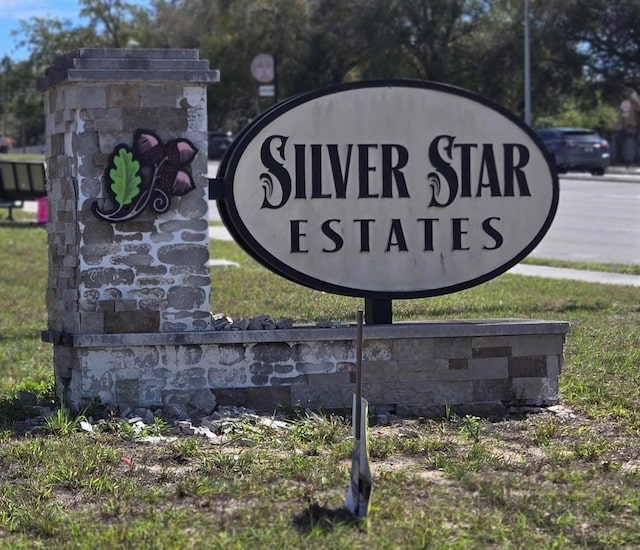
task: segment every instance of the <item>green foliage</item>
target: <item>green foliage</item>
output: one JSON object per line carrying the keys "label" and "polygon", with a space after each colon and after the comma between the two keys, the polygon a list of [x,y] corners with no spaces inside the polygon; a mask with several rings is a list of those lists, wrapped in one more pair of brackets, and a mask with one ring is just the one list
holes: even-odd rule
{"label": "green foliage", "polygon": [[620,117],[618,109],[619,108],[599,102],[594,106],[582,107],[575,105],[566,105],[564,109],[560,113],[536,117],[535,125],[538,127],[574,127],[604,129],[610,129],[618,126]]}
{"label": "green foliage", "polygon": [[201,451],[201,446],[200,441],[196,438],[191,437],[179,440],[172,444],[172,449],[178,459],[187,459],[195,457],[199,455]]}
{"label": "green foliage", "polygon": [[[167,426],[159,420],[143,429],[111,417],[91,434],[76,430],[79,417],[61,408],[50,423],[57,433],[17,433],[14,422],[32,413],[18,408],[17,391],[29,391],[48,403],[53,402],[51,345],[40,342],[40,332],[46,325],[47,238],[41,227],[0,227],[0,265],[4,266],[0,294],[0,415],[12,418],[0,425],[0,549],[57,547],[102,549],[121,548],[444,548],[639,548],[640,480],[637,456],[640,415],[640,289],[503,275],[474,289],[442,297],[394,302],[394,318],[399,320],[521,317],[570,321],[560,383],[562,403],[571,415],[545,413],[490,422],[475,416],[460,417],[448,406],[444,419],[394,419],[391,425],[370,425],[370,442],[373,488],[370,517],[366,529],[345,513],[343,505],[353,444],[349,422],[338,416],[289,411],[287,419],[246,415],[226,427],[227,441],[223,446],[192,436],[153,443],[141,441],[140,435],[166,433]],[[268,273],[232,243],[212,241],[212,253],[241,263],[226,279],[222,290],[216,277],[211,297],[216,308],[233,315],[296,315],[296,322],[311,323],[320,317],[353,322],[361,300],[310,291]],[[90,403],[83,416],[98,406]]]}
{"label": "green foliage", "polygon": [[86,421],[85,417],[81,415],[77,416],[73,415],[68,409],[63,406],[60,406],[53,415],[45,419],[45,426],[53,435],[62,436],[68,436],[79,428],[79,426],[82,421]]}
{"label": "green foliage", "polygon": [[640,50],[640,38],[635,30],[640,24],[640,4],[634,0],[591,0],[587,3],[577,0],[567,1],[564,10],[564,38],[583,49],[586,58],[585,69],[585,80],[597,83],[597,88],[609,98],[619,98],[630,87],[637,87],[640,73],[640,58],[638,54]]}
{"label": "green foliage", "polygon": [[481,418],[471,415],[465,415],[461,421],[461,425],[460,430],[475,443],[479,443],[481,433],[484,422]]}
{"label": "green foliage", "polygon": [[109,176],[112,182],[111,188],[119,205],[124,206],[130,204],[140,191],[139,187],[142,180],[139,174],[140,168],[140,163],[133,158],[133,154],[128,150],[126,146],[120,146],[114,155],[113,162],[114,168],[109,171]]}
{"label": "green foliage", "polygon": [[[0,302],[2,306],[2,315],[0,315],[0,368],[2,372],[0,379],[0,394],[13,401],[17,392],[28,380],[35,385],[42,383],[51,384],[52,347],[41,341],[39,335],[46,326],[47,320],[46,310],[44,306],[46,281],[48,276],[47,255],[47,233],[39,227],[0,227],[0,263],[3,271],[2,282],[0,286]],[[11,406],[6,409],[7,417],[0,411],[1,418],[12,418]]]}
{"label": "green foliage", "polygon": [[[13,39],[30,50],[30,59],[16,64],[7,57],[0,72],[8,104],[10,135],[16,139],[24,126],[28,143],[42,138],[41,94],[34,89],[35,78],[61,53],[89,47],[197,48],[202,58],[211,60],[213,68],[221,69],[222,81],[210,90],[208,104],[210,129],[238,130],[275,101],[259,97],[249,69],[253,57],[260,53],[272,53],[276,59],[278,100],[315,88],[361,79],[384,78],[414,78],[440,81],[473,90],[521,115],[524,108],[523,32],[524,4],[521,0],[319,0],[157,0],[144,7],[119,0],[80,0],[80,24],[54,18],[34,17],[23,22]],[[638,86],[640,71],[640,42],[634,30],[640,20],[640,4],[632,0],[611,1],[539,0],[529,2],[532,105],[533,117],[537,126],[567,124],[606,129],[617,127],[617,107],[621,99]]]}
{"label": "green foliage", "polygon": [[1,106],[3,115],[3,131],[13,138],[14,147],[19,144],[35,144],[44,142],[44,122],[42,100],[42,94],[36,90],[35,84],[39,69],[36,65],[28,61],[11,62],[10,58],[4,58],[0,63],[0,88],[2,92]]}

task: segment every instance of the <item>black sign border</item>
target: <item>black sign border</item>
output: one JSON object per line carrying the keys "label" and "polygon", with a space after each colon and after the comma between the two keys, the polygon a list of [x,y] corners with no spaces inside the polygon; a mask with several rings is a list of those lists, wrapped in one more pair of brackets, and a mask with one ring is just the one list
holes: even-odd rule
{"label": "black sign border", "polygon": [[[372,299],[408,299],[441,296],[472,288],[493,279],[507,271],[527,257],[541,241],[549,229],[557,211],[559,200],[559,181],[555,164],[536,133],[520,119],[502,106],[468,90],[437,82],[415,80],[394,79],[361,81],[322,88],[294,96],[275,105],[261,114],[239,133],[219,165],[217,181],[222,181],[222,199],[217,200],[217,206],[223,223],[238,245],[255,260],[271,271],[293,282],[306,287],[335,294]],[[479,277],[453,285],[426,290],[382,292],[337,285],[312,277],[293,268],[274,256],[258,242],[244,224],[236,208],[233,192],[235,172],[245,150],[259,132],[274,120],[301,104],[329,95],[360,89],[381,87],[417,88],[436,91],[459,96],[483,105],[505,117],[528,135],[542,153],[548,166],[552,179],[553,194],[551,206],[544,223],[536,235],[522,251],[507,262]]]}

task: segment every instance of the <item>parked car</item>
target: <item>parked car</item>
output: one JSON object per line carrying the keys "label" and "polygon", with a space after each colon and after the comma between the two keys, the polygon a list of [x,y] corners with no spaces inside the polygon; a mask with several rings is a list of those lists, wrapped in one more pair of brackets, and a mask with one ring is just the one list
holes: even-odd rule
{"label": "parked car", "polygon": [[537,133],[548,151],[554,158],[559,173],[565,173],[569,171],[588,171],[595,175],[603,175],[610,163],[610,150],[608,141],[601,137],[596,131],[588,129],[563,127],[565,128],[548,128],[538,129]]}
{"label": "parked car", "polygon": [[12,142],[10,138],[0,134],[0,153],[8,153],[12,145]]}
{"label": "parked car", "polygon": [[208,132],[208,158],[211,160],[221,160],[233,142],[233,138],[230,134],[222,132]]}

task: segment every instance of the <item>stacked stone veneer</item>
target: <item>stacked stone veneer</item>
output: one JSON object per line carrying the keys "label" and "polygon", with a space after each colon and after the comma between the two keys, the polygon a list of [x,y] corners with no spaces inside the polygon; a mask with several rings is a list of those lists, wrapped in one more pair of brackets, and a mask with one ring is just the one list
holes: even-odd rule
{"label": "stacked stone veneer", "polygon": [[[207,264],[209,258],[207,152],[207,85],[219,79],[218,72],[209,70],[208,61],[199,60],[197,50],[140,50],[84,49],[60,57],[38,84],[45,93],[47,187],[49,204],[49,276],[47,288],[48,328],[45,338],[55,342],[74,334],[144,333],[209,330],[210,326],[210,282]],[[168,211],[160,215],[149,209],[134,220],[113,224],[97,218],[91,209],[93,203],[106,197],[104,174],[114,149],[121,143],[133,146],[134,133],[139,129],[153,130],[164,142],[177,138],[187,138],[200,152],[189,166],[197,188],[181,197],[174,196]],[[57,373],[66,377],[76,365],[77,356],[56,346],[55,360]]]}
{"label": "stacked stone veneer", "polygon": [[[49,330],[84,334],[92,333],[151,332],[207,330],[210,322],[208,257],[207,148],[206,83],[217,80],[217,73],[208,70],[208,62],[199,60],[195,50],[82,50],[63,57],[48,71],[40,86],[46,90],[45,111],[48,131],[46,149],[48,171],[50,270],[47,298],[49,313]],[[155,130],[164,141],[178,137],[190,139],[201,151],[191,165],[197,189],[181,197],[173,197],[170,209],[160,216],[150,210],[132,221],[114,224],[98,219],[91,210],[92,203],[105,196],[104,174],[110,155],[119,143],[133,145],[134,132],[139,128]]]}
{"label": "stacked stone veneer", "polygon": [[[47,288],[48,326],[43,339],[54,344],[54,365],[57,388],[69,405],[99,398],[103,403],[125,407],[163,407],[175,402],[185,405],[203,402],[210,407],[212,392],[219,403],[269,410],[279,405],[341,410],[350,408],[355,378],[355,328],[265,330],[232,332],[214,331],[211,323],[208,233],[206,86],[219,78],[193,50],[102,50],[85,49],[60,57],[38,85],[44,92],[47,133],[49,273]],[[390,408],[401,414],[441,414],[445,405],[478,413],[503,411],[506,404],[555,404],[567,324],[554,322],[500,321],[365,326],[364,363],[364,394],[373,407]],[[152,130],[165,142],[181,138],[190,140],[201,151],[190,165],[197,189],[172,200],[169,210],[161,215],[150,210],[130,221],[113,224],[95,217],[90,206],[105,197],[104,173],[115,147],[122,143],[131,146],[137,129]]]}
{"label": "stacked stone veneer", "polygon": [[[233,404],[261,410],[272,410],[279,406],[343,411],[349,409],[355,387],[356,331],[353,327],[335,329],[301,328],[285,330],[196,333],[173,335],[169,344],[163,336],[118,335],[77,337],[71,344],[80,352],[80,370],[74,374],[73,395],[81,399],[99,396],[103,402],[116,403],[123,407],[161,407],[175,401],[189,404],[201,390],[212,390],[219,404]],[[401,414],[441,415],[448,404],[454,411],[501,415],[509,405],[550,405],[558,402],[558,380],[562,363],[564,342],[568,327],[566,323],[539,321],[478,321],[454,323],[419,323],[364,327],[363,392],[374,409],[385,408]]]}

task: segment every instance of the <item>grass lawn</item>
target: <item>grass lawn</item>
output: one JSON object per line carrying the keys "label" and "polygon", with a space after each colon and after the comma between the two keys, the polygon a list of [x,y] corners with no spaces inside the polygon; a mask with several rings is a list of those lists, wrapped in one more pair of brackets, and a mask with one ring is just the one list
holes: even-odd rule
{"label": "grass lawn", "polygon": [[[79,431],[79,420],[62,409],[37,431],[22,436],[15,424],[32,413],[16,396],[18,391],[26,388],[51,401],[52,346],[40,342],[40,331],[46,328],[45,293],[47,274],[46,232],[43,228],[3,224],[0,233],[0,548],[155,549],[335,549],[636,548],[640,547],[640,289],[504,275],[479,287],[445,297],[394,302],[394,319],[454,319],[511,317],[566,320],[571,323],[561,381],[563,415],[547,412],[489,422],[481,418],[449,415],[440,419],[393,419],[390,425],[371,426],[370,449],[374,486],[368,523],[354,523],[343,510],[353,444],[348,420],[290,410],[285,427],[274,427],[249,414],[228,426],[225,445],[212,445],[206,438],[186,435],[149,444],[142,436],[168,434],[161,421],[138,432],[115,418],[103,423],[92,433]],[[362,300],[311,291],[276,277],[250,259],[234,243],[212,242],[212,257],[234,260],[241,266],[212,271],[212,310],[234,317],[264,314],[293,317],[297,323],[328,319],[353,322]]]}
{"label": "grass lawn", "polygon": [[33,160],[44,161],[44,155],[37,153],[29,153],[25,154],[21,153],[15,153],[13,152],[11,153],[0,154],[0,160],[18,161]]}

